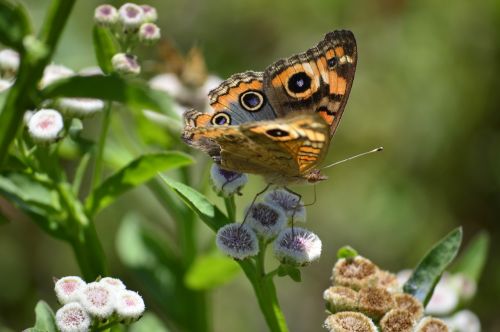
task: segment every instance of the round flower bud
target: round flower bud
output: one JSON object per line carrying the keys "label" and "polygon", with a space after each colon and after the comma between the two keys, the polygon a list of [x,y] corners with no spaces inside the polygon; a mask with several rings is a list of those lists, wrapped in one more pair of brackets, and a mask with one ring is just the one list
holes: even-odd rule
{"label": "round flower bud", "polygon": [[349,288],[341,286],[332,286],[324,291],[323,296],[324,299],[327,303],[327,309],[332,313],[343,311],[355,311],[357,308],[358,296],[357,292]]}
{"label": "round flower bud", "polygon": [[161,35],[160,34],[160,29],[156,24],[152,23],[144,23],[140,26],[139,31],[139,40],[144,43],[147,44],[152,44],[160,39]]}
{"label": "round flower bud", "polygon": [[91,320],[88,314],[80,304],[76,302],[66,304],[57,311],[55,317],[57,327],[59,331],[64,332],[85,332],[89,331],[89,327],[91,323]]}
{"label": "round flower bud", "polygon": [[235,259],[241,260],[251,256],[255,256],[258,252],[259,248],[257,237],[253,230],[245,224],[233,223],[224,226],[219,229],[216,236],[216,245],[222,252]]}
{"label": "round flower bud", "polygon": [[79,297],[79,294],[86,284],[80,277],[76,276],[68,276],[57,280],[54,289],[59,302],[62,304],[66,304],[72,302],[78,301]]}
{"label": "round flower bud", "polygon": [[13,85],[13,81],[2,79],[0,77],[0,93],[1,93],[7,90]]}
{"label": "round flower bud", "polygon": [[73,76],[75,74],[74,71],[69,68],[62,65],[51,64],[44,68],[44,72],[42,78],[40,82],[40,87],[43,88],[59,80]]}
{"label": "round flower bud", "polygon": [[105,277],[101,279],[100,278],[99,283],[105,284],[116,290],[125,290],[126,288],[126,287],[122,281],[120,279],[116,278],[109,277]]}
{"label": "round flower bud", "polygon": [[221,167],[214,163],[211,168],[210,172],[210,176],[214,191],[220,194],[225,197],[233,195],[239,192],[244,185],[248,182],[248,178],[246,174],[234,172],[222,169]]}
{"label": "round flower bud", "polygon": [[352,288],[358,291],[361,287],[365,287],[376,284],[378,271],[378,267],[369,260],[361,256],[357,256],[352,259],[347,259],[343,258],[338,260],[333,269],[332,279],[335,285],[340,285]]}
{"label": "round flower bud", "polygon": [[394,299],[391,295],[386,289],[379,287],[364,287],[359,290],[358,295],[359,300],[358,303],[358,310],[363,313],[377,321],[387,312],[392,309],[395,305]]}
{"label": "round flower bud", "polygon": [[282,263],[297,266],[304,266],[320,258],[322,246],[321,241],[317,235],[303,228],[296,227],[294,228],[288,228],[284,230],[279,234],[274,243],[274,256]]}
{"label": "round flower bud", "polygon": [[417,332],[447,332],[450,330],[444,321],[433,317],[424,317],[418,324],[414,331]]}
{"label": "round flower bud", "polygon": [[377,329],[373,322],[367,317],[361,313],[355,312],[345,311],[347,312],[341,312],[331,315],[326,319],[323,326],[331,332],[377,332]]}
{"label": "round flower bud", "polygon": [[112,58],[112,64],[114,71],[122,75],[137,75],[141,72],[141,68],[137,60],[136,56],[130,54],[120,53],[116,53]]}
{"label": "round flower bud", "polygon": [[47,144],[56,141],[59,137],[59,135],[63,128],[63,119],[60,113],[55,110],[51,109],[41,109],[32,115],[29,120],[27,125],[29,133],[34,142],[41,144]]}
{"label": "round flower bud", "polygon": [[140,318],[143,314],[145,310],[145,305],[143,300],[141,296],[136,292],[128,290],[122,290],[117,294],[116,299],[115,309],[117,315],[128,323],[130,323]]}
{"label": "round flower bud", "polygon": [[415,324],[415,320],[410,313],[404,310],[400,309],[391,309],[388,313],[384,315],[380,322],[381,331],[386,332],[412,332]]}
{"label": "round flower bud", "polygon": [[13,77],[17,73],[20,63],[20,59],[19,54],[15,51],[11,49],[5,49],[0,51],[0,72],[2,72],[4,77]]}
{"label": "round flower bud", "polygon": [[266,240],[272,239],[278,235],[280,231],[284,229],[286,225],[286,218],[282,210],[275,207],[269,204],[261,202],[263,203],[256,203],[250,206],[245,213],[247,216],[248,225],[255,231],[258,236]]}
{"label": "round flower bud", "polygon": [[100,111],[104,108],[104,102],[98,99],[84,98],[60,98],[57,103],[59,108],[64,115],[71,118],[74,117],[82,118],[89,117]]}
{"label": "round flower bud", "polygon": [[468,310],[461,310],[454,315],[449,319],[447,320],[447,324],[452,331],[459,332],[481,332],[481,325],[479,320],[477,316],[472,312]]}
{"label": "round flower bud", "polygon": [[143,9],[139,6],[135,4],[131,3],[126,3],[119,8],[119,19],[123,26],[126,31],[134,30],[138,28],[144,21],[144,14]]}
{"label": "round flower bud", "polygon": [[476,282],[468,277],[462,274],[458,273],[450,276],[450,280],[451,284],[456,290],[458,294],[460,299],[466,301],[471,299],[475,295],[477,288]]}
{"label": "round flower bud", "polygon": [[440,315],[446,315],[452,312],[457,306],[459,302],[459,295],[458,291],[454,286],[450,277],[448,274],[444,274],[441,279],[437,284],[430,300],[425,308],[425,312],[429,314]]}
{"label": "round flower bud", "polygon": [[157,13],[156,8],[153,7],[149,5],[141,5],[140,7],[142,8],[144,16],[143,20],[145,21],[143,22],[154,22],[156,21],[158,17]]}
{"label": "round flower bud", "polygon": [[290,220],[293,216],[293,221],[302,222],[306,222],[306,210],[302,202],[300,201],[298,196],[291,193],[283,189],[278,189],[267,192],[264,197],[264,201],[279,206],[285,213]]}
{"label": "round flower bud", "polygon": [[395,302],[395,308],[404,310],[411,314],[414,320],[419,320],[423,315],[424,310],[421,302],[416,299],[416,298],[409,294],[403,293],[399,293],[394,295],[393,295]]}
{"label": "round flower bud", "polygon": [[94,16],[94,21],[99,25],[105,26],[109,26],[113,25],[118,21],[119,15],[117,9],[113,6],[108,4],[104,4],[99,6],[95,9]]}
{"label": "round flower bud", "polygon": [[82,290],[80,294],[80,302],[85,310],[91,315],[102,319],[108,318],[113,313],[115,305],[115,300],[114,289],[108,285],[103,283],[93,282],[86,285]]}
{"label": "round flower bud", "polygon": [[377,275],[377,285],[384,288],[390,292],[393,293],[397,293],[402,292],[402,288],[399,283],[397,278],[396,275],[390,272],[382,270],[379,270],[379,271]]}

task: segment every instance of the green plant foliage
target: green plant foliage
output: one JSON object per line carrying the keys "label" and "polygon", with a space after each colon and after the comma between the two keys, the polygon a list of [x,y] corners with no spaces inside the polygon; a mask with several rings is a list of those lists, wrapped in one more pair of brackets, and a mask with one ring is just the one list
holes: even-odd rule
{"label": "green plant foliage", "polygon": [[479,280],[483,270],[487,257],[490,244],[490,238],[489,234],[485,232],[481,232],[472,239],[469,244],[463,252],[453,264],[452,272],[457,273],[461,273],[477,283]]}
{"label": "green plant foliage", "polygon": [[21,51],[23,50],[23,37],[32,33],[32,26],[27,12],[23,5],[18,2],[14,3],[4,0],[0,0],[0,42],[5,45]]}
{"label": "green plant foliage", "polygon": [[159,332],[168,332],[170,331],[161,321],[158,317],[151,313],[146,313],[139,321],[131,326],[128,330],[130,332],[148,332],[152,331]]}
{"label": "green plant foliage", "polygon": [[32,332],[58,332],[55,324],[55,320],[54,313],[48,304],[44,301],[39,301],[35,308],[36,321],[34,327],[29,330]]}
{"label": "green plant foliage", "polygon": [[342,258],[349,259],[356,257],[358,254],[358,253],[355,249],[350,246],[344,246],[337,251],[337,258],[340,259]]}
{"label": "green plant foliage", "polygon": [[295,267],[288,265],[283,265],[283,264],[279,266],[277,273],[280,277],[288,276],[293,280],[296,282],[300,282],[301,280],[301,274],[300,270],[296,267]]}
{"label": "green plant foliage", "polygon": [[209,289],[217,287],[233,279],[240,270],[238,264],[232,259],[221,255],[219,251],[212,253],[198,256],[185,275],[185,283],[189,288],[201,290],[202,289]]}
{"label": "green plant foliage", "polygon": [[434,246],[424,257],[420,263],[417,266],[408,280],[403,287],[404,292],[408,293],[414,296],[425,305],[427,304],[431,297],[435,286],[446,268],[456,256],[462,240],[462,230],[461,227],[451,232]]}
{"label": "green plant foliage", "polygon": [[119,45],[109,28],[99,26],[95,25],[93,29],[93,40],[95,53],[97,62],[102,71],[106,74],[110,74],[113,69],[112,65],[111,60],[114,54],[118,53],[120,49]]}

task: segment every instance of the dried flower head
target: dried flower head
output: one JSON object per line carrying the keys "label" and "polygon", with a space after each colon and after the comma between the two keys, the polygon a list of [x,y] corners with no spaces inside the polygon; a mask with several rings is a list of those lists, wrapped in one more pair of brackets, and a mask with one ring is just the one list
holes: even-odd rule
{"label": "dried flower head", "polygon": [[101,279],[100,278],[99,283],[105,284],[111,287],[112,289],[117,290],[125,290],[126,288],[126,287],[122,281],[120,279],[116,278],[109,277],[105,277]]}
{"label": "dried flower head", "polygon": [[381,331],[386,332],[412,332],[415,324],[415,320],[410,313],[404,310],[400,309],[392,309],[381,319],[380,323]]}
{"label": "dried flower head", "polygon": [[285,213],[287,217],[291,219],[293,216],[293,221],[302,222],[306,222],[306,210],[303,203],[300,201],[298,196],[283,189],[278,189],[267,192],[264,197],[264,201],[279,206]]}
{"label": "dried flower head", "polygon": [[60,113],[55,110],[51,109],[41,109],[35,113],[30,117],[27,125],[28,131],[34,142],[41,144],[47,144],[56,141],[59,137],[59,135],[62,130],[64,126],[63,119]]}
{"label": "dried flower head", "polygon": [[416,298],[409,294],[403,293],[399,293],[393,295],[395,302],[395,307],[406,311],[412,315],[413,319],[418,320],[423,316],[424,309],[422,303],[416,299]]}
{"label": "dried flower head", "polygon": [[58,106],[64,115],[68,117],[75,117],[82,118],[89,117],[101,111],[104,107],[104,102],[98,99],[84,98],[60,98],[58,101]]}
{"label": "dried flower head", "polygon": [[139,31],[139,40],[144,43],[147,44],[152,44],[159,40],[161,36],[160,31],[160,29],[156,24],[152,23],[144,23],[140,26]]}
{"label": "dried flower head", "polygon": [[117,315],[128,322],[134,321],[140,318],[144,312],[145,308],[144,302],[141,296],[136,292],[128,290],[120,290],[116,297],[116,302],[115,306]]}
{"label": "dried flower head", "polygon": [[318,259],[321,254],[322,245],[321,241],[317,235],[303,228],[296,227],[294,228],[288,228],[284,230],[279,234],[274,243],[274,255],[281,263],[299,266],[305,266]]}
{"label": "dried flower head", "polygon": [[371,320],[363,314],[356,312],[344,311],[346,312],[341,312],[331,315],[326,319],[323,326],[331,332],[376,332],[377,328]]}
{"label": "dried flower head", "polygon": [[359,290],[358,295],[359,300],[358,305],[358,309],[359,311],[376,320],[378,320],[387,312],[395,306],[394,300],[390,293],[386,289],[379,287],[364,287]]}
{"label": "dried flower head", "polygon": [[141,5],[140,7],[142,8],[144,16],[144,22],[154,22],[156,21],[158,17],[156,8],[153,7],[149,5]]}
{"label": "dried flower head", "polygon": [[101,319],[108,318],[113,313],[115,305],[115,298],[114,289],[108,285],[103,283],[93,282],[88,284],[82,289],[80,297],[80,302],[86,311],[91,315],[97,317]]}
{"label": "dried flower head", "polygon": [[66,304],[57,311],[55,316],[56,324],[60,332],[88,332],[91,320],[88,314],[85,310],[78,302],[73,302]]}
{"label": "dried flower head", "polygon": [[283,230],[286,225],[286,218],[282,210],[266,203],[260,202],[261,203],[256,203],[247,208],[245,215],[247,215],[247,221],[249,225],[256,233],[260,237],[267,240],[271,239],[277,236],[281,230]]}
{"label": "dried flower head", "polygon": [[40,82],[40,87],[43,88],[59,80],[73,76],[75,74],[73,70],[69,68],[62,65],[51,64],[44,68],[44,72],[42,78]]}
{"label": "dried flower head", "polygon": [[224,226],[219,229],[216,236],[216,244],[219,249],[230,257],[241,260],[251,256],[255,256],[258,252],[259,248],[257,237],[253,230],[245,224],[233,223]]}
{"label": "dried flower head", "polygon": [[144,14],[143,9],[139,6],[135,4],[131,3],[126,3],[119,8],[119,20],[123,26],[125,31],[129,31],[137,29],[144,21]]}
{"label": "dried flower head", "polygon": [[332,286],[324,291],[323,296],[324,300],[326,301],[327,309],[332,313],[343,311],[354,311],[357,309],[358,297],[358,293],[355,291],[349,288],[341,286]]}
{"label": "dried flower head", "polygon": [[0,71],[3,77],[14,77],[18,70],[20,62],[20,58],[18,53],[11,49],[5,49],[0,51]]}
{"label": "dried flower head", "polygon": [[402,292],[402,287],[398,281],[397,276],[389,271],[379,270],[378,274],[377,275],[377,285],[386,289],[390,292],[393,293],[397,293]]}
{"label": "dried flower head", "polygon": [[94,16],[94,20],[98,25],[107,26],[111,26],[115,24],[118,20],[119,16],[117,9],[113,6],[108,4],[104,4],[99,6],[95,9]]}
{"label": "dried flower head", "polygon": [[214,163],[211,168],[210,173],[211,181],[215,192],[220,194],[225,197],[233,195],[239,192],[244,185],[248,182],[248,178],[246,174],[225,170],[216,164]]}
{"label": "dried flower head", "polygon": [[78,301],[79,297],[79,292],[85,287],[86,283],[80,277],[76,276],[68,276],[61,278],[56,281],[54,289],[59,302],[62,304],[66,304],[72,302]]}
{"label": "dried flower head", "polygon": [[117,53],[112,58],[112,62],[113,70],[118,73],[122,75],[131,75],[131,76],[140,74],[141,68],[137,60],[137,57],[131,54]]}
{"label": "dried flower head", "polygon": [[347,259],[343,258],[338,260],[333,269],[332,279],[335,284],[352,288],[358,290],[362,287],[371,285],[375,283],[377,279],[378,267],[369,260],[361,256],[357,256],[352,259]]}
{"label": "dried flower head", "polygon": [[442,320],[432,317],[425,317],[419,322],[414,331],[417,332],[447,332],[450,330],[449,329],[446,323]]}

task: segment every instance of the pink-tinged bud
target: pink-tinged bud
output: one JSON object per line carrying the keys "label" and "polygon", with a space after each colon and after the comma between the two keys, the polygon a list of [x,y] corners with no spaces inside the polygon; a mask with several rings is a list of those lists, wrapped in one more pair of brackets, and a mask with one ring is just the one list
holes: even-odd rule
{"label": "pink-tinged bud", "polygon": [[137,29],[144,21],[144,14],[143,9],[139,6],[135,4],[131,3],[126,3],[119,8],[119,19],[123,26],[126,31]]}
{"label": "pink-tinged bud", "polygon": [[18,53],[11,49],[5,49],[0,51],[0,71],[3,77],[8,77],[10,78],[15,76],[18,70],[20,62],[20,58]]}
{"label": "pink-tinged bud", "polygon": [[259,252],[259,247],[257,237],[253,230],[245,224],[233,223],[224,226],[219,229],[216,236],[216,245],[225,254],[235,259],[242,260],[248,257],[254,256]]}
{"label": "pink-tinged bud", "polygon": [[449,274],[443,274],[440,280],[437,284],[430,300],[425,308],[425,312],[428,314],[437,315],[445,315],[449,314],[456,308],[459,303],[459,293],[457,289],[453,286],[452,280]]}
{"label": "pink-tinged bud", "polygon": [[241,189],[248,181],[247,175],[243,173],[239,173],[222,169],[217,164],[213,164],[210,171],[211,179],[214,191],[223,196],[226,197],[239,193]]}
{"label": "pink-tinged bud", "polygon": [[321,241],[317,235],[305,229],[297,227],[292,228],[287,228],[280,233],[274,242],[274,255],[281,263],[298,266],[305,266],[318,259],[321,254],[322,245]]}
{"label": "pink-tinged bud", "polygon": [[118,53],[113,56],[112,61],[112,65],[115,72],[122,75],[127,75],[134,76],[140,74],[141,68],[137,60],[136,56],[129,54],[122,53]]}
{"label": "pink-tinged bud", "polygon": [[139,40],[144,43],[147,44],[152,44],[160,39],[161,36],[160,29],[156,24],[152,23],[144,23],[140,26],[139,31]]}
{"label": "pink-tinged bud", "polygon": [[109,286],[115,290],[125,290],[126,288],[126,287],[122,281],[120,279],[116,278],[109,277],[105,277],[101,279],[100,278],[99,283],[105,284]]}
{"label": "pink-tinged bud", "polygon": [[248,212],[247,220],[248,224],[256,233],[260,237],[266,240],[276,237],[286,226],[286,217],[282,210],[264,202],[256,203],[250,206],[250,211],[246,211],[245,216]]}
{"label": "pink-tinged bud", "polygon": [[96,317],[100,319],[105,319],[112,315],[115,307],[115,296],[114,292],[117,292],[113,288],[106,284],[101,283],[97,282],[93,282],[88,284],[82,289],[80,297],[80,302],[85,310],[92,316]]}
{"label": "pink-tinged bud", "polygon": [[141,296],[137,293],[133,291],[127,290],[122,290],[117,293],[115,308],[116,308],[116,314],[122,319],[129,323],[134,321],[140,318],[143,314],[145,310],[145,305],[143,300]]}
{"label": "pink-tinged bud", "polygon": [[57,140],[61,131],[62,131],[64,126],[63,119],[60,113],[55,110],[51,109],[41,109],[35,113],[30,117],[27,125],[29,134],[35,143],[42,144],[48,144],[53,142]]}
{"label": "pink-tinged bud", "polygon": [[42,78],[40,82],[40,87],[43,88],[59,80],[73,76],[75,74],[73,70],[69,68],[62,65],[51,64],[44,68],[44,72]]}
{"label": "pink-tinged bud", "polygon": [[97,113],[103,110],[104,106],[104,102],[98,99],[84,98],[60,98],[57,102],[58,107],[65,116],[69,118],[75,117],[80,118],[84,118],[92,116]]}
{"label": "pink-tinged bud", "polygon": [[57,311],[55,316],[56,324],[60,332],[85,332],[89,331],[89,327],[91,323],[91,320],[88,314],[85,310],[78,302],[73,302],[66,304]]}
{"label": "pink-tinged bud", "polygon": [[115,24],[118,20],[119,16],[117,9],[113,6],[108,4],[104,4],[99,6],[95,9],[94,16],[94,20],[98,25],[105,26],[111,26]]}
{"label": "pink-tinged bud", "polygon": [[481,332],[481,324],[477,316],[472,312],[468,310],[460,310],[450,318],[446,320],[447,325],[451,328],[452,331],[457,332]]}
{"label": "pink-tinged bud", "polygon": [[293,221],[300,222],[306,222],[306,210],[303,203],[300,201],[298,196],[291,193],[283,189],[277,189],[267,192],[264,197],[264,201],[279,206],[285,213],[288,219],[291,219],[293,215]]}
{"label": "pink-tinged bud", "polygon": [[153,7],[149,5],[141,5],[140,7],[142,8],[144,16],[144,22],[154,22],[156,21],[158,17],[156,8]]}
{"label": "pink-tinged bud", "polygon": [[84,288],[86,284],[80,277],[76,276],[69,276],[58,279],[54,289],[59,302],[62,304],[66,304],[72,302],[78,301],[79,297],[79,292]]}

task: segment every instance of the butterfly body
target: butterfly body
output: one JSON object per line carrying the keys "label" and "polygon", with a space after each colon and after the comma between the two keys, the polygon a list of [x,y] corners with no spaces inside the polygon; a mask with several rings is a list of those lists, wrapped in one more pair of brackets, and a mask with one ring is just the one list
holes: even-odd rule
{"label": "butterfly body", "polygon": [[209,154],[222,168],[233,171],[263,175],[268,183],[279,185],[304,182],[314,182],[326,179],[317,168],[326,155],[331,140],[344,110],[353,81],[357,58],[356,42],[351,31],[335,31],[328,34],[314,47],[305,52],[278,61],[270,66],[263,72],[250,71],[233,75],[209,93],[210,104],[213,109],[212,113],[204,113],[193,110],[184,114],[185,127],[182,136],[186,143]]}

